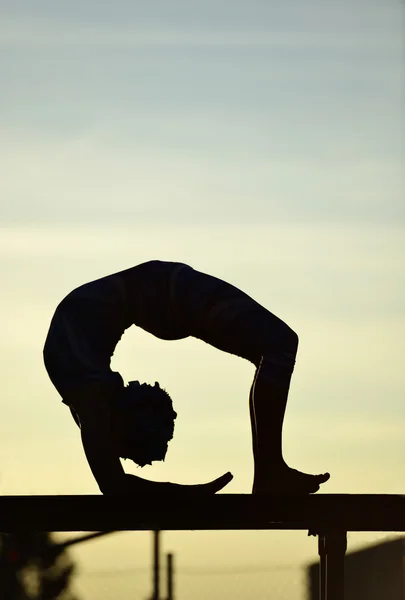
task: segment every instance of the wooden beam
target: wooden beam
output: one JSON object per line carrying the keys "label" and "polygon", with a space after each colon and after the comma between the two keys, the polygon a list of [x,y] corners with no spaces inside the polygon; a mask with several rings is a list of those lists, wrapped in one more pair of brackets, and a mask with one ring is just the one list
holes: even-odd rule
{"label": "wooden beam", "polygon": [[307,530],[314,534],[331,531],[405,531],[405,495],[360,495],[340,494],[334,495],[320,494],[308,496],[276,496],[262,497],[238,494],[218,494],[214,496],[196,498],[153,497],[87,495],[57,496],[0,496],[0,531],[4,533],[18,531],[96,531],[119,530],[266,530],[274,529]]}

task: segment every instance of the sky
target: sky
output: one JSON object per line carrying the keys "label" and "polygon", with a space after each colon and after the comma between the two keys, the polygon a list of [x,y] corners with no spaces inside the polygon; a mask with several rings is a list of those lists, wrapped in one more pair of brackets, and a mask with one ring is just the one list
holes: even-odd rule
{"label": "sky", "polygon": [[[47,377],[42,361],[42,347],[53,311],[64,296],[80,284],[154,258],[185,262],[237,285],[285,321],[300,335],[300,347],[285,421],[284,451],[290,465],[311,472],[332,472],[323,493],[403,493],[405,457],[404,358],[405,345],[404,224],[403,8],[398,1],[323,1],[191,1],[117,2],[0,0],[0,42],[0,187],[1,359],[0,494],[93,494],[99,492],[85,462],[76,426]],[[235,474],[228,493],[251,492],[252,462],[247,400],[254,367],[193,339],[166,343],[133,327],[124,335],[111,363],[126,379],[159,380],[171,394],[179,415],[166,462],[141,470],[149,479],[200,482],[230,470]],[[178,598],[209,598],[242,597],[246,588],[253,600],[263,600],[270,588],[278,599],[304,598],[301,566],[316,559],[316,542],[295,532],[167,533],[163,543],[175,552],[179,571]],[[83,600],[91,600],[109,587],[95,572],[101,569],[117,591],[117,569],[149,566],[150,535],[124,533],[71,551],[83,571],[76,582]],[[376,534],[351,534],[348,550],[381,538]],[[142,599],[148,592],[149,580],[125,576]],[[210,571],[215,567],[238,571],[219,583]],[[264,568],[262,574],[240,575],[245,566]],[[186,570],[199,567],[207,570],[188,579]],[[126,461],[126,471],[141,474]]]}

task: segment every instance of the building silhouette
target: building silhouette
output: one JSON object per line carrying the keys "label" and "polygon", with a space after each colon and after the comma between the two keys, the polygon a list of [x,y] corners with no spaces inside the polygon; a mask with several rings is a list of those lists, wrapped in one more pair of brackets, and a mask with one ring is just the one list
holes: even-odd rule
{"label": "building silhouette", "polygon": [[[344,593],[345,600],[405,600],[405,537],[382,543],[353,552],[347,553],[345,560]],[[307,571],[307,600],[319,600],[319,564],[315,563],[308,566]]]}

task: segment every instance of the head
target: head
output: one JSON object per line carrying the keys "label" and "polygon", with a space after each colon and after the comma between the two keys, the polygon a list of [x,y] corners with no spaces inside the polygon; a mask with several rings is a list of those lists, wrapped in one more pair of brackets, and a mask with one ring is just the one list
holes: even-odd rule
{"label": "head", "polygon": [[117,402],[114,430],[114,438],[120,457],[130,459],[142,467],[157,460],[164,460],[167,451],[168,443],[173,438],[174,426],[174,420],[177,416],[173,408],[169,394],[156,383],[152,386],[145,383],[141,384],[137,381],[130,381]]}

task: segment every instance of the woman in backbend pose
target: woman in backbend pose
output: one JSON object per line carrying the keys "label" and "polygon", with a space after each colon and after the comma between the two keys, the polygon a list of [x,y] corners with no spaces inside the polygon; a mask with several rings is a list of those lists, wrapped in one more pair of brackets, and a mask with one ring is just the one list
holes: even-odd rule
{"label": "woman in backbend pose", "polygon": [[290,468],[282,457],[282,429],[289,388],[298,346],[298,336],[286,324],[239,289],[213,276],[197,271],[186,264],[153,260],[80,286],[63,299],[54,314],[44,348],[44,361],[50,378],[80,427],[84,450],[91,469],[103,493],[148,493],[199,494],[214,493],[224,487],[232,478],[230,472],[207,484],[192,485],[152,482],[124,472],[119,458],[129,458],[140,466],[164,459],[169,441],[173,435],[175,414],[170,396],[156,383],[152,386],[134,381],[125,386],[120,374],[111,370],[110,361],[119,340],[126,329],[135,325],[163,340],[176,340],[193,336],[223,351],[245,358],[255,365],[256,371],[249,398],[254,460],[253,494],[307,494],[316,492],[321,484],[329,479],[329,474],[311,475]]}

